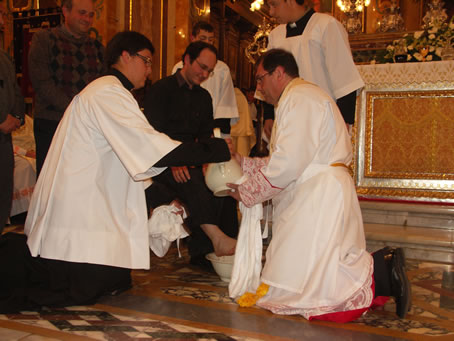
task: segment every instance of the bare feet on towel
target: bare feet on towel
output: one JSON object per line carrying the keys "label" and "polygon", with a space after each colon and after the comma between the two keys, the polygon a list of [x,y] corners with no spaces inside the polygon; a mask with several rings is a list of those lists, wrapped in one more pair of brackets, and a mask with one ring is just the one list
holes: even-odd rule
{"label": "bare feet on towel", "polygon": [[236,240],[226,235],[218,226],[209,224],[202,224],[201,227],[202,229],[212,242],[215,254],[219,257],[221,256],[230,255],[234,254],[236,245]]}

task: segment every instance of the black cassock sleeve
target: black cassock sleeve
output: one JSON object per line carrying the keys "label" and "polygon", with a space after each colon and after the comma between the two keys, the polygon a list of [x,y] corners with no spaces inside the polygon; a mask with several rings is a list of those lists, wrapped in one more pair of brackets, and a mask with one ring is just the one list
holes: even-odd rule
{"label": "black cassock sleeve", "polygon": [[209,138],[202,141],[196,142],[185,142],[181,144],[158,161],[154,166],[159,167],[186,166],[198,166],[207,163],[230,161],[230,153],[227,144],[223,139],[215,138]]}
{"label": "black cassock sleeve", "polygon": [[[159,167],[186,166],[197,166],[212,162],[221,162],[230,160],[230,153],[227,145],[223,139],[214,138],[210,138],[200,142],[187,142],[183,143],[159,160],[154,166]],[[153,182],[153,184],[145,190],[147,209],[148,213],[151,208],[155,208],[161,205],[168,204],[176,198],[176,195],[173,190],[158,182]]]}
{"label": "black cassock sleeve", "polygon": [[349,124],[354,124],[355,120],[356,98],[356,89],[355,91],[347,95],[342,97],[337,100],[337,104],[340,110],[345,122]]}

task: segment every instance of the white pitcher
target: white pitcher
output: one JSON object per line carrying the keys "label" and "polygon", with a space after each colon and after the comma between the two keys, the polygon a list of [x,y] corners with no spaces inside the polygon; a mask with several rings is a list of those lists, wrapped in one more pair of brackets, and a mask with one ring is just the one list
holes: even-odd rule
{"label": "white pitcher", "polygon": [[[234,183],[242,177],[243,173],[241,167],[235,159],[231,158],[228,162],[213,163],[209,164],[206,171],[205,176],[205,181],[208,188],[212,191],[214,195],[220,197],[227,196],[231,189],[225,185],[228,183]],[[214,128],[214,137],[220,138],[221,136],[219,128]]]}

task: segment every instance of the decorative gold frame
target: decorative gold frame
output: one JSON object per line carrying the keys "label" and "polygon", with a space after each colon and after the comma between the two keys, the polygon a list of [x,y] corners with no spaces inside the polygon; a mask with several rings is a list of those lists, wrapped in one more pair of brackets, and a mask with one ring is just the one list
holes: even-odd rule
{"label": "decorative gold frame", "polygon": [[[452,139],[454,128],[454,82],[448,82],[444,84],[384,84],[363,89],[358,99],[357,106],[357,119],[353,135],[355,154],[353,166],[353,172],[358,195],[368,198],[398,200],[449,203],[454,203],[454,153],[443,150],[443,155],[438,155],[439,151],[437,141],[444,141],[442,134],[448,139]],[[392,143],[396,144],[399,139],[395,137],[396,132],[404,132],[406,136],[410,136],[410,140],[424,144],[429,153],[412,149],[407,152],[412,152],[432,166],[421,172],[421,165],[416,162],[410,162],[406,165],[401,159],[394,159],[393,165],[393,155],[389,154],[391,149],[385,150]],[[425,107],[434,109],[430,122],[431,126],[419,123],[418,129],[414,129],[410,126],[392,119],[399,116],[399,108],[395,108],[400,101],[401,111],[408,102],[417,101]],[[441,166],[441,160],[453,159],[453,163],[449,163],[449,170]],[[412,117],[411,113],[405,112],[405,117],[411,121]],[[390,134],[389,139],[394,141],[384,141],[386,134]],[[391,127],[388,133],[384,126]],[[383,113],[385,107],[389,112]],[[442,116],[438,122],[437,115]],[[409,147],[415,147],[409,142]],[[400,148],[405,148],[403,143]]]}
{"label": "decorative gold frame", "polygon": [[14,6],[13,2],[15,1],[11,0],[7,0],[7,5],[10,12],[17,11],[23,11],[33,9],[34,5],[34,0],[27,0],[27,5],[23,7],[18,7]]}

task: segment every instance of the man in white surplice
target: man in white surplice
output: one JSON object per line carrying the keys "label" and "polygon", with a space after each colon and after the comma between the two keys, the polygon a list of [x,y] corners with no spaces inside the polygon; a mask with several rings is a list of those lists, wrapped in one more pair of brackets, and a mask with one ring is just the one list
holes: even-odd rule
{"label": "man in white surplice", "polygon": [[149,178],[160,173],[168,166],[194,165],[230,160],[229,146],[221,139],[208,139],[202,143],[180,143],[157,131],[147,122],[130,90],[143,87],[151,71],[153,47],[149,39],[137,32],[126,31],[116,34],[106,47],[106,62],[110,69],[107,75],[92,82],[73,99],[58,127],[34,191],[25,225],[25,235],[7,234],[0,237],[0,273],[2,294],[0,298],[0,313],[39,309],[43,306],[60,306],[93,304],[100,295],[116,293],[131,286],[130,269],[146,269],[150,267],[147,215],[144,189]]}
{"label": "man in white surplice", "polygon": [[[354,63],[348,39],[348,35],[342,24],[331,15],[314,11],[311,0],[267,0],[271,15],[280,25],[271,31],[269,37],[268,49],[275,48],[280,48],[292,53],[297,62],[300,77],[319,86],[335,100],[346,123],[352,125],[355,121],[356,91],[363,87],[364,83]],[[273,120],[269,117],[265,117],[264,128],[266,135],[270,134]]]}
{"label": "man in white surplice", "polygon": [[[389,295],[396,298],[398,315],[404,317],[410,306],[409,283],[404,270],[404,257],[402,249],[382,249],[371,255],[367,252],[360,208],[353,182],[348,170],[352,157],[350,138],[340,113],[334,101],[320,88],[298,77],[298,67],[294,58],[290,53],[279,49],[271,49],[259,61],[256,73],[257,87],[267,102],[275,106],[276,117],[270,143],[270,156],[266,158],[247,158],[236,155],[249,179],[240,185],[230,184],[232,196],[249,207],[272,198],[274,207],[272,239],[266,254],[266,261],[261,278],[266,294],[257,301],[258,305],[279,314],[300,314],[306,318],[345,322],[353,320],[374,305],[382,305]],[[254,304],[247,295],[238,300],[242,305]],[[265,292],[262,285],[257,292],[258,297]]]}

